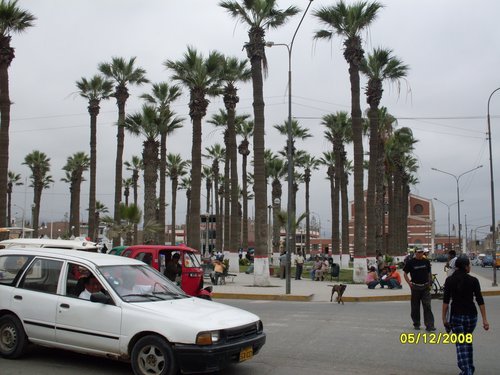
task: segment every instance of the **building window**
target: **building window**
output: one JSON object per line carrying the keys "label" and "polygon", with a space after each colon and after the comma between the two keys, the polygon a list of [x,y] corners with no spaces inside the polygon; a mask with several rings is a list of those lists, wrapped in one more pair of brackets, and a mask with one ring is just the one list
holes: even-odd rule
{"label": "building window", "polygon": [[420,204],[415,204],[413,208],[415,214],[422,214],[423,212],[423,206]]}

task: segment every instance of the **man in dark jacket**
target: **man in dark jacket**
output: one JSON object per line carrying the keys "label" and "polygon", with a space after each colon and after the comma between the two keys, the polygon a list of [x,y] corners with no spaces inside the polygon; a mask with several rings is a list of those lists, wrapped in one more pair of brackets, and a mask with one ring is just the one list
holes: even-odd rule
{"label": "man in dark jacket", "polygon": [[414,329],[419,330],[420,328],[420,304],[422,304],[424,316],[424,322],[427,331],[435,331],[434,318],[431,308],[431,297],[430,290],[432,283],[431,265],[428,259],[424,259],[424,249],[417,249],[415,253],[415,257],[407,261],[403,269],[404,273],[404,277],[411,290],[411,318],[413,322]]}

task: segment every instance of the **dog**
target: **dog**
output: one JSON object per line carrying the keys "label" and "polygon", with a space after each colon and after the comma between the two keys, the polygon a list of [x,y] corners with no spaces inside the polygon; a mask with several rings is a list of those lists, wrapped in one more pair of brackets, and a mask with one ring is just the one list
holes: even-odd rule
{"label": "dog", "polygon": [[333,300],[333,296],[336,291],[338,295],[336,299],[337,303],[341,303],[344,304],[344,302],[342,299],[342,297],[346,289],[347,285],[345,284],[336,284],[334,285],[327,285],[331,287],[332,287],[331,297],[330,302],[334,301]]}

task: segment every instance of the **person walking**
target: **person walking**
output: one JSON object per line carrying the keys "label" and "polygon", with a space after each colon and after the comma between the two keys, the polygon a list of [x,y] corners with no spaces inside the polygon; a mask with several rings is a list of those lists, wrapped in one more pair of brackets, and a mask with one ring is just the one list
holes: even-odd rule
{"label": "person walking", "polygon": [[426,327],[426,331],[435,331],[434,318],[431,308],[431,297],[430,290],[432,283],[431,265],[429,260],[424,258],[424,250],[420,248],[416,250],[415,257],[407,261],[403,269],[404,273],[404,277],[411,290],[411,318],[413,322],[414,329],[419,330],[421,321],[420,310],[420,304],[422,304],[424,317],[424,323]]}
{"label": "person walking", "polygon": [[444,269],[447,274],[447,277],[451,276],[454,273],[455,269],[455,263],[457,259],[456,252],[455,250],[450,250],[448,253],[448,260],[446,264]]}
{"label": "person walking", "polygon": [[[456,344],[457,364],[461,371],[460,375],[472,375],[475,370],[473,363],[473,357],[472,334],[477,323],[477,311],[473,300],[475,296],[481,314],[484,330],[489,330],[489,324],[487,319],[485,306],[478,279],[469,275],[470,269],[470,262],[468,258],[464,257],[458,257],[455,262],[455,271],[452,276],[448,277],[445,282],[442,310],[442,316],[443,324],[448,332],[451,331],[457,335],[464,334],[466,340],[457,340]],[[447,319],[450,301],[451,299],[451,310],[450,319]]]}
{"label": "person walking", "polygon": [[299,249],[295,258],[295,262],[296,270],[295,280],[301,280],[302,271],[303,271],[304,258],[300,250]]}

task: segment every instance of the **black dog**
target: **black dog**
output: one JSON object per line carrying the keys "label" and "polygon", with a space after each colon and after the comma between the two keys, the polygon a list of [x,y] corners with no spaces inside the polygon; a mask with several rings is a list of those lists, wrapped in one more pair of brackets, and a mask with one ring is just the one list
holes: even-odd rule
{"label": "black dog", "polygon": [[332,302],[334,293],[337,292],[338,295],[336,299],[337,303],[341,303],[344,304],[344,302],[342,299],[342,297],[346,289],[347,285],[345,284],[336,284],[334,285],[327,285],[332,287],[331,297],[330,302]]}

